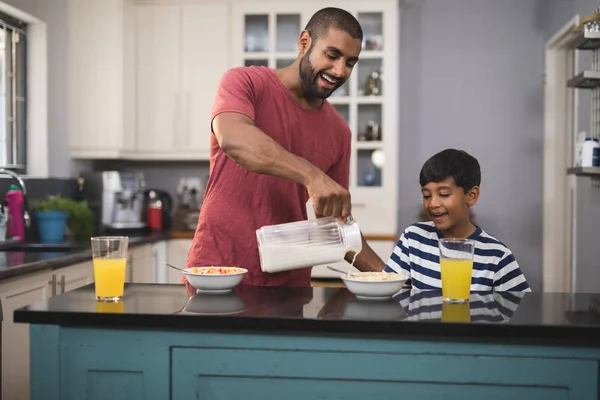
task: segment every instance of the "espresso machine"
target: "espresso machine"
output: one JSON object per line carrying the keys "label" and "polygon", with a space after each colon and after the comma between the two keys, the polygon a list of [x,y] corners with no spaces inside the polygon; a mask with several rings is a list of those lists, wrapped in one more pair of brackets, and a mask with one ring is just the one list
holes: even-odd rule
{"label": "espresso machine", "polygon": [[98,232],[103,233],[144,229],[146,224],[143,220],[143,209],[145,198],[145,181],[142,173],[131,171],[101,171],[81,174],[85,182],[85,188],[84,196],[96,218]]}

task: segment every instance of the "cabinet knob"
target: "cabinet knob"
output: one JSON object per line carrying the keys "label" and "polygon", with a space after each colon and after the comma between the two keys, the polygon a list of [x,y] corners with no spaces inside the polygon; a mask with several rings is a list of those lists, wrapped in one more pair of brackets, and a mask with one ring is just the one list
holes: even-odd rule
{"label": "cabinet knob", "polygon": [[65,293],[66,283],[66,279],[65,275],[62,275],[61,278],[61,293]]}

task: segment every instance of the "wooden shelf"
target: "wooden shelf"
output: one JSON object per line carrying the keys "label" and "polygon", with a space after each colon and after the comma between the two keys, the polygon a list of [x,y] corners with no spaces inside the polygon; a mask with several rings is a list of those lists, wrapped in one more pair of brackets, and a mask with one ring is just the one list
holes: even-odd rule
{"label": "wooden shelf", "polygon": [[377,59],[384,58],[384,53],[383,51],[373,50],[362,50],[359,57],[361,59]]}
{"label": "wooden shelf", "polygon": [[327,99],[327,100],[330,104],[335,105],[346,105],[350,104],[351,100],[349,96],[340,96],[336,97],[332,96]]}
{"label": "wooden shelf", "polygon": [[600,48],[600,32],[583,32],[576,34],[571,43],[571,48],[582,50],[594,50]]}
{"label": "wooden shelf", "polygon": [[357,102],[360,107],[360,105],[375,104],[383,104],[383,96],[358,96],[357,98]]}
{"label": "wooden shelf", "polygon": [[381,141],[377,140],[378,141],[356,141],[356,142],[355,146],[357,150],[375,150],[382,149],[383,145]]}
{"label": "wooden shelf", "polygon": [[568,87],[584,89],[592,89],[600,87],[600,71],[595,71],[587,70],[589,71],[584,71],[572,78],[566,83]]}
{"label": "wooden shelf", "polygon": [[599,176],[600,178],[600,167],[576,167],[574,168],[570,168],[567,170],[567,174],[571,175],[584,176]]}

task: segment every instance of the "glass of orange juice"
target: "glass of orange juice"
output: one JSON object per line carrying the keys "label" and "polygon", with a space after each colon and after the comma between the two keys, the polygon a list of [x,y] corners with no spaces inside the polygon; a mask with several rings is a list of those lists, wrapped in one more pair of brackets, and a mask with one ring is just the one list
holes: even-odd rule
{"label": "glass of orange juice", "polygon": [[106,302],[118,302],[123,298],[128,246],[129,238],[120,236],[104,236],[102,237],[92,237],[91,239],[93,262],[96,300]]}
{"label": "glass of orange juice", "polygon": [[470,322],[470,306],[468,302],[460,304],[457,304],[445,302],[442,305],[442,311],[441,322]]}
{"label": "glass of orange juice", "polygon": [[444,238],[439,240],[440,262],[440,269],[442,284],[442,295],[444,302],[453,303],[465,303],[469,301],[473,266],[473,257],[475,246],[475,241],[470,239],[464,239]]}

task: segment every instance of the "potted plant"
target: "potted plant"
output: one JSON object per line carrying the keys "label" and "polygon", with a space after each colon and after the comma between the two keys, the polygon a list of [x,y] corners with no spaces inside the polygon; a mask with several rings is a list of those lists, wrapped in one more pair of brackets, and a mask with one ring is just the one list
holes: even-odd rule
{"label": "potted plant", "polygon": [[34,201],[31,207],[34,212],[34,216],[37,222],[40,239],[42,243],[63,243],[67,227],[74,241],[80,242],[87,240],[92,236],[94,224],[93,223],[94,216],[86,201],[78,201],[58,195],[49,195],[46,199]]}

